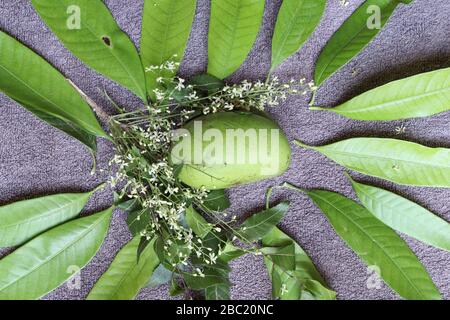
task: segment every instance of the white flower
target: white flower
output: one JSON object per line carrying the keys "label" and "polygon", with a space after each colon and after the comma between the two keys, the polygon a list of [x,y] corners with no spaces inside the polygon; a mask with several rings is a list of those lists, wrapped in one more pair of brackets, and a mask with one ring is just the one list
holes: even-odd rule
{"label": "white flower", "polygon": [[185,88],[184,81],[185,83],[185,80],[180,78],[178,78],[178,82],[175,88],[175,90],[180,91]]}

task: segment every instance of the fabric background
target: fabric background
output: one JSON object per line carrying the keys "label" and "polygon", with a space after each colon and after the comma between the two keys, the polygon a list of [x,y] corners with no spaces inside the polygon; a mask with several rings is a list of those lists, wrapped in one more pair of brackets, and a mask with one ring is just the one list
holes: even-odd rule
{"label": "fabric background", "polygon": [[[364,51],[322,86],[318,93],[317,103],[326,106],[333,106],[367,90],[390,81],[419,73],[450,66],[450,2],[446,0],[416,0],[411,6],[400,5],[386,27]],[[0,94],[0,205],[21,199],[62,192],[89,191],[105,178],[105,173],[90,174],[92,164],[88,151],[81,144],[39,120],[10,99]],[[282,223],[282,228],[299,242],[308,253],[330,286],[337,291],[339,299],[398,299],[397,295],[383,283],[379,289],[368,289],[367,282],[371,274],[366,267],[335,233],[323,214],[303,195],[286,191],[276,191],[274,201],[289,199],[293,205]],[[308,144],[319,145],[350,137],[366,136],[393,137],[422,143],[429,146],[450,147],[450,113],[441,114],[430,118],[389,122],[362,122],[345,119],[331,113],[307,110],[307,98],[292,97],[278,108],[270,111],[291,140],[297,138]],[[39,18],[28,0],[0,0],[0,29],[12,35],[42,55],[98,103],[108,106],[98,89],[105,88],[120,104],[134,107],[139,101],[124,89],[89,69],[65,49]],[[321,188],[335,191],[354,198],[354,194],[340,167],[320,154],[293,146],[293,161],[290,169],[283,177],[233,189],[229,192],[236,214],[248,215],[263,207],[265,188],[283,181],[288,181],[306,188]],[[283,79],[312,77],[314,64],[321,49],[339,26],[362,1],[350,0],[348,7],[343,7],[338,0],[328,0],[326,12],[319,27],[302,49],[281,66],[276,73]],[[83,299],[120,249],[130,239],[124,219],[124,214],[116,211],[108,237],[92,262],[82,270],[82,290],[70,290],[65,284],[48,295],[46,299]],[[246,256],[234,262],[231,279],[233,283],[232,299],[269,299],[271,294],[271,286],[262,260],[257,257]],[[264,78],[269,68],[271,35],[281,0],[267,0],[263,25],[254,48],[243,66],[229,79],[233,82],[248,79]],[[207,62],[207,35],[209,8],[209,0],[198,0],[197,16],[180,73],[186,78],[205,71]],[[355,174],[358,179],[399,193],[423,205],[440,216],[450,220],[450,189],[409,188]],[[405,237],[413,250],[424,264],[445,298],[450,298],[450,253],[438,250]],[[106,2],[119,24],[138,46],[143,0],[108,0]],[[112,200],[111,191],[105,191],[96,195],[83,214],[88,214],[109,206]],[[98,168],[106,170],[113,151],[110,143],[99,140]],[[145,289],[139,295],[139,299],[168,299],[167,288],[163,286],[155,289]],[[398,136],[395,128],[402,125],[407,129]],[[3,255],[11,250],[3,249]]]}

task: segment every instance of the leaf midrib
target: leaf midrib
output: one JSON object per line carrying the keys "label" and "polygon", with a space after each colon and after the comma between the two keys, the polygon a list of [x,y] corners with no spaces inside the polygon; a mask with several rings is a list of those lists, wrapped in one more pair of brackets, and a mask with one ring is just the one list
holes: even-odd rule
{"label": "leaf midrib", "polygon": [[[60,110],[66,119],[62,119],[73,123],[73,122],[67,114],[66,111],[52,101],[48,98],[42,95],[32,87],[4,66],[4,65],[0,64],[0,68],[1,68],[11,75],[12,77],[21,83],[39,97],[40,97],[45,101],[46,101],[56,108],[56,109]],[[90,133],[97,132],[96,128],[92,128],[90,124],[85,122],[81,118],[77,118],[80,122],[91,130],[93,131]],[[44,111],[46,110],[40,109],[42,113],[42,111],[53,116],[53,117],[60,118],[60,116]],[[83,105],[87,107],[88,106],[83,103]],[[39,107],[33,106],[38,109],[39,109]]]}
{"label": "leaf midrib", "polygon": [[78,202],[82,200],[78,199],[77,199],[68,202],[62,206],[57,208],[54,208],[50,210],[46,213],[42,215],[38,215],[33,217],[32,218],[19,221],[19,223],[11,223],[7,225],[0,225],[0,230],[2,229],[6,229],[15,226],[20,226],[26,223],[29,223],[34,221],[37,220],[45,218],[51,215],[56,211],[58,211],[66,208],[73,205]]}
{"label": "leaf midrib", "polygon": [[[424,98],[430,96],[437,95],[441,93],[450,91],[450,87],[444,87],[446,88],[430,91],[425,93],[398,99],[396,100],[391,100],[387,102],[369,105],[365,107],[352,110],[337,110],[338,108],[334,111],[350,114],[355,113],[360,113],[368,111],[376,110],[395,105],[399,104],[403,104],[407,102],[416,100]],[[351,100],[345,105],[349,105],[355,102]],[[360,99],[363,97],[357,97],[354,99]]]}
{"label": "leaf midrib", "polygon": [[[111,297],[116,297],[118,292],[121,287],[123,283],[134,270],[138,267],[140,267],[138,262],[130,268],[127,268],[127,270],[115,286],[113,284],[113,290],[111,294]],[[142,270],[146,265],[146,264],[148,257],[147,258],[143,264],[140,269]]]}
{"label": "leaf midrib", "polygon": [[54,259],[58,257],[61,253],[70,247],[77,244],[79,240],[86,236],[90,233],[95,230],[98,225],[106,218],[109,217],[109,214],[106,214],[102,217],[98,217],[100,218],[96,221],[88,228],[78,236],[69,243],[40,264],[31,269],[30,271],[22,275],[13,281],[0,288],[0,292],[20,281],[24,278],[28,276],[38,269],[45,265],[49,263]]}
{"label": "leaf midrib", "polygon": [[361,227],[343,211],[342,211],[332,203],[327,200],[327,199],[322,197],[316,193],[314,193],[315,196],[329,204],[332,207],[342,214],[343,218],[344,217],[352,224],[371,240],[376,246],[380,248],[384,255],[391,261],[404,277],[411,285],[421,297],[426,298],[416,286],[412,280],[408,277],[407,277],[402,268],[400,268],[394,259],[390,257],[390,255],[386,253],[386,252],[382,246]]}
{"label": "leaf midrib", "polygon": [[[281,53],[286,44],[287,41],[289,37],[289,35],[294,28],[295,22],[294,24],[294,19],[291,19],[289,22],[287,30],[283,33],[282,42],[281,41],[282,44],[277,51],[275,55],[276,59],[277,65],[280,63],[280,59]],[[301,6],[302,3],[299,1],[297,6],[293,14],[294,17],[298,17],[297,16],[300,10]]]}
{"label": "leaf midrib", "polygon": [[[438,221],[441,223],[446,224],[448,230],[449,229],[448,222],[441,218],[433,214],[428,210],[407,199],[403,199],[408,203],[410,203],[411,206],[423,211],[422,214],[430,216],[434,221]],[[370,193],[366,192],[365,188],[360,186],[356,181],[354,184],[355,188],[364,194],[368,198],[373,202],[379,199],[370,195]],[[429,244],[433,246],[437,246],[445,250],[449,250],[449,247],[445,248],[441,245],[438,245],[435,240],[428,241],[430,240],[424,240],[421,235],[419,239],[419,237],[411,236],[425,243]],[[384,207],[393,212],[394,212],[395,207],[385,202],[378,204]],[[403,233],[409,235],[405,231],[397,230]],[[434,228],[434,230],[439,230],[442,228]],[[398,197],[394,193],[393,197]],[[447,233],[444,233],[444,237],[445,235]]]}
{"label": "leaf midrib", "polygon": [[[375,158],[386,161],[401,161],[409,163],[416,165],[423,165],[430,166],[435,168],[444,169],[450,169],[450,165],[446,166],[432,164],[425,162],[409,160],[400,159],[384,157],[385,156],[372,155],[368,155],[358,154],[347,151],[341,151],[333,149],[329,149],[334,153],[335,153],[346,156],[359,158],[362,159],[371,159]],[[318,147],[315,149],[321,150],[322,147]]]}
{"label": "leaf midrib", "polygon": [[[270,220],[275,216],[282,212],[282,210],[283,209],[277,208],[277,210],[271,215],[266,219],[261,221],[258,223],[252,226],[248,227],[247,228],[243,233],[246,233],[246,231],[252,230],[259,227],[264,223],[265,223]],[[256,218],[256,215],[255,216]]]}

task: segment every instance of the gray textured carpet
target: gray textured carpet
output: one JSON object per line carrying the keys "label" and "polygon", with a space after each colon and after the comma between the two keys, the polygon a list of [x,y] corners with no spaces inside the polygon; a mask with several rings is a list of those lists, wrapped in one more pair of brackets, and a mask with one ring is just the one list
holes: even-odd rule
{"label": "gray textured carpet", "polygon": [[[332,106],[368,89],[392,80],[450,65],[450,2],[446,0],[416,0],[413,5],[399,7],[387,26],[367,49],[323,86],[318,93],[318,104]],[[45,124],[11,100],[0,95],[0,204],[24,198],[60,192],[89,190],[105,178],[101,174],[90,176],[91,161],[89,154],[81,144]],[[384,284],[378,289],[368,289],[367,282],[370,275],[366,267],[339,238],[323,216],[305,196],[288,192],[276,192],[274,200],[289,199],[293,206],[282,223],[283,228],[301,244],[331,287],[336,290],[340,299],[398,299],[396,295]],[[365,136],[382,136],[406,139],[432,146],[450,147],[450,112],[426,119],[372,123],[347,120],[331,113],[307,111],[305,98],[292,97],[284,105],[273,111],[273,115],[285,130],[290,139],[297,138],[309,144],[322,144],[348,137]],[[129,93],[90,70],[68,52],[40,20],[27,0],[0,0],[0,28],[13,35],[41,54],[99,103],[107,105],[97,90],[104,87],[121,103],[132,106],[136,100]],[[304,187],[331,189],[353,197],[352,189],[343,174],[343,169],[315,152],[293,147],[294,155],[291,169],[281,178],[230,190],[233,207],[237,214],[249,214],[262,207],[265,189],[272,184],[286,180]],[[329,0],[326,13],[319,27],[305,47],[279,68],[278,75],[284,79],[312,76],[314,62],[321,49],[332,34],[362,0],[351,0],[346,8],[339,5],[340,0]],[[82,299],[129,238],[123,214],[116,212],[109,234],[99,253],[82,272],[82,290],[71,290],[65,285],[48,295],[47,299]],[[235,262],[232,277],[234,299],[266,299],[270,297],[270,285],[261,258],[245,257]],[[261,78],[267,73],[270,59],[270,40],[280,0],[268,0],[263,28],[252,53],[239,71],[232,77],[232,81]],[[197,17],[181,73],[187,77],[205,70],[209,1],[199,0]],[[401,187],[375,179],[359,176],[362,180],[396,191],[425,206],[450,221],[450,190]],[[450,254],[407,239],[412,248],[424,264],[445,298],[450,298]],[[123,29],[137,44],[140,34],[141,0],[108,0],[107,4]],[[108,206],[112,199],[110,193],[106,191],[95,196],[86,210],[86,214]],[[99,140],[98,167],[105,169],[112,154],[111,145]],[[138,296],[142,299],[168,298],[166,287],[145,290]],[[401,125],[406,127],[405,133],[397,135],[394,128]]]}

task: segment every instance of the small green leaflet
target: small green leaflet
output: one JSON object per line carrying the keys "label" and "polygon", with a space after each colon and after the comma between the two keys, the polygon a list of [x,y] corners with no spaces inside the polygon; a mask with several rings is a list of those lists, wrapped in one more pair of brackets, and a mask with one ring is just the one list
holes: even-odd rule
{"label": "small green leaflet", "polygon": [[272,280],[272,288],[273,298],[284,300],[315,299],[320,300],[333,300],[337,297],[335,292],[327,288],[324,281],[316,269],[313,263],[301,247],[291,238],[276,227],[262,239],[263,248],[261,249],[265,256],[265,262],[270,276]]}
{"label": "small green leaflet", "polygon": [[133,300],[139,292],[146,284],[148,280],[159,263],[158,257],[154,250],[153,246],[154,240],[144,249],[140,256],[139,262],[137,262],[137,251],[140,241],[140,237],[134,237],[118,254],[108,269],[97,282],[87,297],[88,300]]}
{"label": "small green leaflet", "polygon": [[41,233],[64,222],[76,217],[81,211],[95,190],[94,191],[85,193],[59,194],[21,201],[0,207],[0,247],[9,247],[19,245]]}
{"label": "small green leaflet", "polygon": [[291,55],[295,53],[303,44],[317,27],[324,12],[326,4],[326,0],[284,0],[279,11],[272,42],[272,70],[275,68]]}
{"label": "small green leaflet", "polygon": [[189,288],[196,290],[200,290],[208,288],[212,286],[220,285],[224,285],[229,286],[228,274],[230,270],[228,264],[223,264],[223,266],[220,266],[220,260],[215,265],[203,268],[204,277],[194,276],[189,273],[183,273],[183,277]]}
{"label": "small green leaflet", "polygon": [[225,246],[222,250],[220,256],[220,260],[225,262],[229,262],[242,256],[246,254],[247,253],[243,250],[234,246],[231,242],[227,242]]}
{"label": "small green leaflet", "polygon": [[44,21],[57,36],[64,45],[77,57],[93,69],[129,89],[143,100],[147,102],[144,71],[139,55],[133,43],[129,38],[119,27],[108,9],[102,1],[96,0],[60,0],[56,1],[42,0],[32,0],[33,6]]}
{"label": "small green leaflet", "polygon": [[215,211],[223,211],[230,207],[230,202],[226,193],[225,190],[214,190],[210,191],[207,197],[204,201],[203,206],[210,210]]}
{"label": "small green leaflet", "polygon": [[[169,61],[176,62],[180,62],[183,58],[185,49],[189,36],[194,16],[196,5],[196,0],[145,0],[144,4],[141,41],[141,57],[144,67],[159,66]],[[161,88],[161,84],[157,82],[157,77],[172,78],[177,73],[176,66],[172,71],[168,70],[155,70],[146,72],[148,95],[154,98],[155,96],[154,89]]]}
{"label": "small green leaflet", "polygon": [[272,230],[282,219],[289,208],[289,202],[282,202],[276,206],[267,210],[257,213],[253,215],[244,222],[237,231],[238,237],[245,241],[250,241],[250,242],[259,240]]}
{"label": "small green leaflet", "polygon": [[[399,3],[409,4],[414,0],[366,0],[342,25],[331,38],[322,51],[317,62],[315,72],[315,84],[319,85],[353,58],[370,43],[370,42],[378,33],[385,24]],[[376,23],[379,19],[380,24]]]}
{"label": "small green leaflet", "polygon": [[429,116],[450,110],[450,68],[446,68],[413,76],[408,78],[392,82],[364,93],[335,108],[328,108],[312,107],[309,109],[318,110],[328,110],[349,118],[357,120],[395,120]]}
{"label": "small green leaflet", "polygon": [[212,230],[212,225],[206,221],[204,217],[199,214],[191,205],[190,207],[186,208],[186,220],[188,225],[194,232],[198,237],[203,238]]}
{"label": "small green leaflet", "polygon": [[418,300],[441,299],[440,294],[426,270],[404,241],[392,229],[385,225],[364,208],[355,202],[337,193],[319,190],[312,190],[306,192],[327,217],[336,232],[361,259],[369,266],[376,266],[380,271],[380,275],[389,286],[405,299]]}
{"label": "small green leaflet", "polygon": [[150,279],[146,285],[146,287],[156,287],[160,285],[165,284],[171,281],[174,277],[173,278],[174,273],[166,268],[163,264],[160,264],[154,271]]}
{"label": "small green leaflet", "polygon": [[295,143],[303,147],[320,152],[331,159],[345,167],[356,171],[362,173],[391,181],[399,184],[428,187],[450,187],[450,149],[442,148],[431,148],[407,141],[384,138],[353,138],[320,147],[313,147],[307,146],[297,141]]}
{"label": "small green leaflet", "polygon": [[205,299],[208,300],[230,300],[230,286],[227,284],[220,284],[212,286],[211,286],[205,289]]}
{"label": "small green leaflet", "polygon": [[398,195],[383,189],[359,183],[351,179],[352,185],[362,204],[376,217],[381,221],[392,228],[409,236],[435,247],[450,251],[450,224],[421,206],[413,202]]}
{"label": "small green leaflet", "polygon": [[4,258],[0,260],[0,300],[28,300],[39,299],[60,285],[73,275],[67,271],[73,266],[84,267],[94,256],[102,244],[107,233],[113,208],[109,209],[94,215],[74,220],[43,233]]}
{"label": "small green leaflet", "polygon": [[213,76],[206,74],[199,74],[201,75],[194,76],[189,82],[190,85],[194,86],[195,90],[201,93],[206,96],[214,94],[222,90],[225,86],[225,82],[222,80]]}
{"label": "small green leaflet", "polygon": [[151,220],[151,216],[147,209],[137,209],[128,213],[127,218],[127,224],[130,231],[133,236],[140,234],[140,232],[144,230],[150,222]]}
{"label": "small green leaflet", "polygon": [[181,285],[180,284],[176,278],[175,277],[171,280],[170,284],[169,293],[171,296],[177,296],[185,292],[186,288]]}
{"label": "small green leaflet", "polygon": [[208,74],[212,75],[218,78],[223,79],[235,72],[239,68],[246,58],[250,51],[255,41],[262,21],[264,10],[264,1],[260,0],[211,0],[211,13],[208,40]]}
{"label": "small green leaflet", "polygon": [[104,132],[91,109],[78,93],[69,83],[63,75],[40,56],[5,33],[0,31],[0,92],[4,93],[22,105],[28,110],[44,121],[77,139],[94,151],[96,150],[96,136],[103,137],[109,139],[108,135]]}

